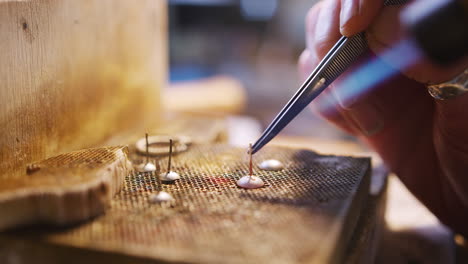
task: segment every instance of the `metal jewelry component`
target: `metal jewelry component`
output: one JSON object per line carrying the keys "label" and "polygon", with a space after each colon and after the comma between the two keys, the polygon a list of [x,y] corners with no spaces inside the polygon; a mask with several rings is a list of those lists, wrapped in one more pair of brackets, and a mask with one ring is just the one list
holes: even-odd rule
{"label": "metal jewelry component", "polygon": [[168,172],[162,173],[159,175],[159,179],[163,182],[172,182],[176,180],[180,179],[180,177],[178,173],[171,171],[173,147],[173,140],[171,139],[169,139],[169,149],[168,166],[167,171]]}
{"label": "metal jewelry component", "polygon": [[248,153],[249,155],[249,174],[248,176],[244,176],[241,178],[236,182],[238,186],[247,189],[252,189],[259,188],[264,186],[264,182],[261,178],[257,176],[253,176],[253,172],[252,151],[252,144],[250,144]]}
{"label": "metal jewelry component", "polygon": [[145,133],[145,144],[146,162],[145,164],[141,164],[137,167],[138,171],[143,172],[151,172],[156,171],[156,165],[150,162],[149,161],[149,148],[148,133]]}
{"label": "metal jewelry component", "polygon": [[154,163],[149,162],[145,164],[141,164],[138,168],[137,167],[138,171],[143,172],[151,172],[156,171],[156,167]]}
{"label": "metal jewelry component", "polygon": [[453,79],[447,82],[441,84],[429,85],[427,88],[430,95],[434,98],[438,100],[446,100],[458,97],[468,91],[468,69],[464,69],[466,70]]}
{"label": "metal jewelry component", "polygon": [[173,196],[166,192],[162,191],[156,194],[152,194],[149,198],[149,201],[154,203],[165,202],[174,200]]}
{"label": "metal jewelry component", "polygon": [[189,145],[192,143],[190,138],[185,136],[176,136],[172,137],[168,136],[157,135],[155,136],[148,136],[148,142],[149,146],[148,148],[148,152],[146,152],[146,139],[144,138],[139,139],[135,144],[136,149],[139,154],[154,156],[159,155],[168,155],[168,143],[170,139],[173,139],[174,144],[173,148],[173,152],[177,153],[182,152],[187,150]]}
{"label": "metal jewelry component", "polygon": [[284,167],[284,166],[280,161],[272,159],[271,159],[263,161],[259,164],[259,168],[263,170],[270,171],[279,171],[283,169]]}
{"label": "metal jewelry component", "polygon": [[172,182],[176,180],[180,179],[180,175],[178,173],[171,171],[169,172],[164,172],[159,175],[159,179],[163,182]]}
{"label": "metal jewelry component", "polygon": [[252,176],[248,175],[249,176],[244,176],[237,181],[237,185],[240,187],[247,189],[252,189],[259,188],[264,186],[264,182],[263,181],[260,177],[256,176]]}

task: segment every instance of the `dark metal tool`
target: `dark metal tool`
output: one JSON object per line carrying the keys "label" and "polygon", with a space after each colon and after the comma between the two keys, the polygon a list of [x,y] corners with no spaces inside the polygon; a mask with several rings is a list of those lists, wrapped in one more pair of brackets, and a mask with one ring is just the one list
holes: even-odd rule
{"label": "dark metal tool", "polygon": [[367,44],[363,32],[350,38],[342,36],[340,39],[327,54],[294,95],[279,113],[255,143],[252,148],[252,154],[255,153],[271,140],[314,99],[358,58],[367,48]]}
{"label": "dark metal tool", "polygon": [[[338,41],[325,56],[294,95],[274,119],[253,146],[252,153],[255,153],[271,140],[314,99],[368,49],[364,31],[354,36],[348,37],[342,36]],[[461,56],[462,51],[466,52],[467,48],[463,41],[459,43],[459,39],[465,39],[456,34],[451,34],[451,39],[455,39],[455,48],[451,48],[445,49],[443,45],[434,45],[434,41],[439,42],[436,36],[429,34],[434,21],[427,17],[440,17],[445,19],[450,16],[449,11],[458,10],[450,5],[451,8],[444,8],[438,9],[429,15],[425,14],[421,19],[432,23],[419,23],[418,21],[410,21],[408,26],[411,32],[415,32],[415,41],[418,47],[429,55],[434,54],[438,56],[430,56],[435,61],[441,61],[446,62],[454,57]],[[407,2],[406,0],[386,0],[384,6],[397,5],[401,5]],[[449,19],[450,22],[455,21],[453,27],[464,29],[463,33],[466,35],[466,24],[457,25],[457,19]],[[460,51],[453,56],[440,56],[440,50],[445,50],[445,53],[453,51]],[[467,2],[466,0],[449,0],[462,7],[467,5],[461,5],[462,1]],[[461,20],[466,21],[466,17],[461,16]],[[456,14],[465,14],[462,10]],[[445,21],[439,21],[445,25],[448,26]],[[420,43],[422,39],[425,43]],[[424,24],[428,26],[424,28]]]}

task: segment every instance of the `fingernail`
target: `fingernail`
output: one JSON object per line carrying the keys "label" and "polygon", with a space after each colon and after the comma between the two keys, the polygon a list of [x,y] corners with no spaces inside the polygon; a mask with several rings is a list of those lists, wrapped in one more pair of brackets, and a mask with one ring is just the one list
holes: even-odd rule
{"label": "fingernail", "polygon": [[366,103],[365,103],[354,106],[352,109],[348,110],[351,118],[354,121],[357,128],[359,130],[366,136],[371,136],[376,134],[381,131],[384,126],[384,121],[379,111],[373,105]]}
{"label": "fingernail", "polygon": [[340,28],[344,28],[347,23],[348,23],[350,19],[359,14],[359,0],[342,0],[341,2],[340,21]]}

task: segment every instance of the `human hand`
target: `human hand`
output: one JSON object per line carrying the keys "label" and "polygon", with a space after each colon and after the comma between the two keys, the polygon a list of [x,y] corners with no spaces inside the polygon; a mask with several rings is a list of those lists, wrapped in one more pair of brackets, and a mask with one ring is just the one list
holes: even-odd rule
{"label": "human hand", "polygon": [[[366,76],[355,76],[351,75],[356,66],[337,80],[314,101],[314,107],[324,117],[346,131],[360,138],[379,153],[389,168],[396,173],[409,189],[443,222],[457,231],[468,236],[468,190],[468,93],[448,101],[435,101],[426,90],[425,83],[439,83],[450,79],[468,67],[466,60],[453,67],[441,68],[423,59],[408,68],[400,69],[399,73],[363,93],[352,97],[347,96],[347,87],[343,81],[351,79],[353,83],[360,84]],[[373,53],[380,54],[405,37],[404,29],[399,22],[398,15],[402,7],[383,7],[382,1],[368,0],[322,0],[309,11],[306,22],[306,40],[307,48],[300,57],[299,66],[304,78],[310,73],[324,55],[342,35],[351,36],[366,29],[366,36]],[[398,63],[391,58],[378,58],[388,68],[397,67]],[[371,53],[365,55],[360,65],[377,58]]]}

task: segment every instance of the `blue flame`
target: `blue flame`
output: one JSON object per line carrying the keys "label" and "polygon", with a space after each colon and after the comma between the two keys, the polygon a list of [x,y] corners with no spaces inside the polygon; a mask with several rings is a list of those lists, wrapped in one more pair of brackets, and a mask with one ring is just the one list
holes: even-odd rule
{"label": "blue flame", "polygon": [[[413,65],[421,58],[421,55],[412,42],[408,40],[403,40],[378,56],[380,58],[375,58],[364,64],[346,75],[343,79],[339,81],[340,91],[340,99],[342,102],[346,102],[363,94],[368,92],[379,84],[389,79],[400,71],[404,70]],[[319,106],[325,110],[329,110],[330,107],[335,107],[335,105],[326,104]],[[391,66],[387,63],[385,61],[391,61]]]}

